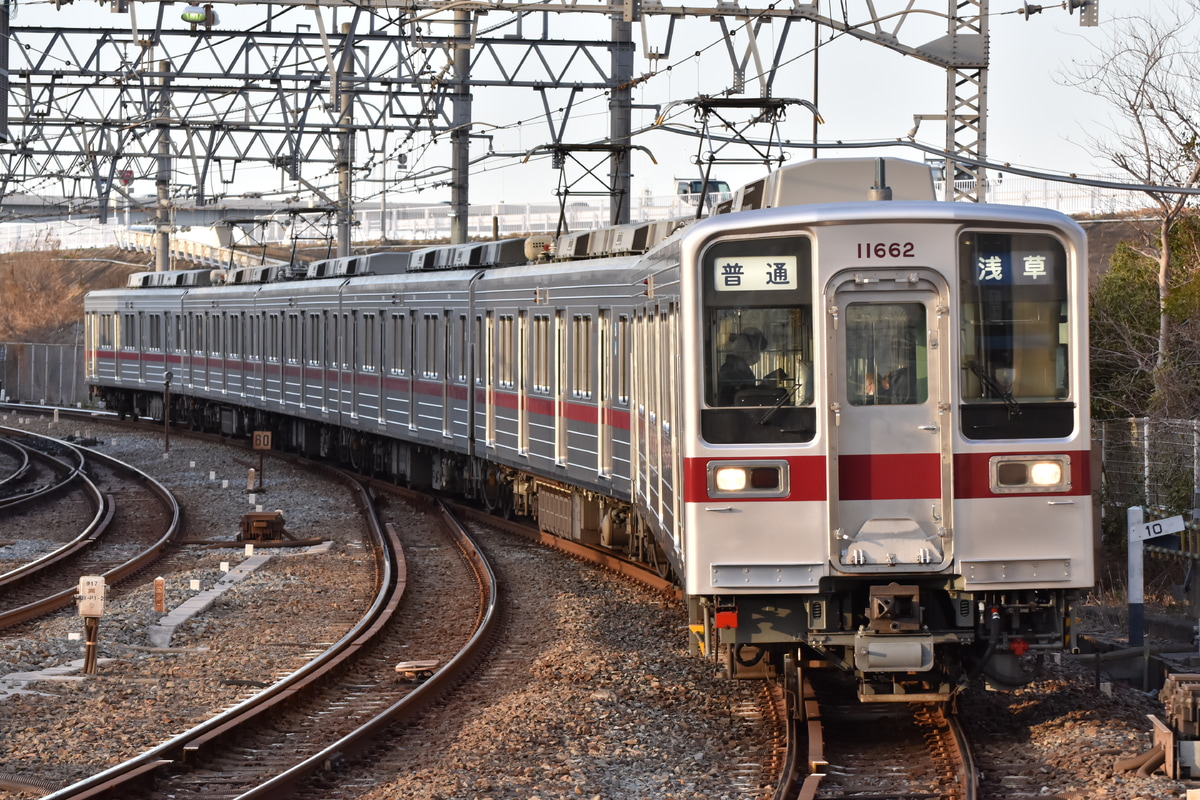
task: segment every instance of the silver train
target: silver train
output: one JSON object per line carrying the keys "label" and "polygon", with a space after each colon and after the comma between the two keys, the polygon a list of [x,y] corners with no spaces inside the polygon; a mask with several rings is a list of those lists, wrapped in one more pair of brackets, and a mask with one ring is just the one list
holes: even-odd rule
{"label": "silver train", "polygon": [[1041,209],[935,202],[929,168],[896,159],[833,159],[797,164],[743,188],[710,218],[318,262],[294,273],[270,268],[133,275],[127,289],[92,292],[86,299],[87,379],[95,398],[124,413],[162,418],[168,380],[171,419],[236,437],[269,429],[277,447],[337,459],[387,478],[471,497],[495,511],[528,516],[553,534],[622,551],[677,577],[686,597],[693,650],[720,661],[735,678],[784,673],[801,660],[826,659],[857,675],[864,701],[947,699],[978,674],[997,684],[1019,685],[1042,653],[1072,647],[1071,602],[1093,586],[1096,540],[1092,522],[1084,233],[1069,217]]}

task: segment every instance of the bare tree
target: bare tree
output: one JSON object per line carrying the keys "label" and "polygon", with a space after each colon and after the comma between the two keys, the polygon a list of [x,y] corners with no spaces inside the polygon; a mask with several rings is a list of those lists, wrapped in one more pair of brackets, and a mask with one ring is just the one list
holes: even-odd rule
{"label": "bare tree", "polygon": [[[1106,26],[1107,39],[1096,46],[1096,60],[1078,62],[1065,73],[1066,82],[1106,101],[1113,111],[1113,124],[1106,132],[1088,134],[1090,148],[1144,186],[1196,187],[1200,182],[1200,43],[1194,23],[1200,10],[1200,0],[1190,0],[1186,3],[1154,3],[1156,14],[1118,19]],[[1138,253],[1158,263],[1159,325],[1155,372],[1164,374],[1171,349],[1172,324],[1167,299],[1174,285],[1190,276],[1175,275],[1179,262],[1172,251],[1171,230],[1182,216],[1189,213],[1189,196],[1162,191],[1145,190],[1158,218],[1144,228]]]}

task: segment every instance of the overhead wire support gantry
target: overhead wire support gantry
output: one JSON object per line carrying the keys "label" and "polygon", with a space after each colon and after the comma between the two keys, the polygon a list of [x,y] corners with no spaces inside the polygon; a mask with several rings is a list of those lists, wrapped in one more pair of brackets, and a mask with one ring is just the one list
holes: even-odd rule
{"label": "overhead wire support gantry", "polygon": [[[480,93],[540,91],[551,144],[573,142],[607,147],[611,223],[628,221],[633,156],[633,92],[669,69],[691,57],[679,41],[681,21],[714,19],[720,31],[707,39],[728,54],[729,76],[713,75],[717,95],[771,98],[780,69],[802,57],[789,34],[797,23],[813,24],[924,61],[946,72],[945,146],[948,175],[963,174],[961,199],[978,199],[983,173],[969,164],[986,160],[988,0],[909,0],[901,11],[880,11],[875,0],[846,0],[840,4],[745,0],[670,5],[660,0],[588,3],[569,0],[538,2],[320,0],[302,5],[214,0],[184,19],[177,4],[126,0],[108,2],[113,26],[79,24],[72,9],[97,8],[90,0],[60,1],[57,27],[13,17],[13,4],[0,11],[0,50],[8,116],[0,122],[0,203],[12,218],[46,207],[48,197],[61,213],[109,219],[117,210],[151,216],[160,229],[170,230],[178,209],[216,205],[231,196],[250,169],[277,176],[278,188],[256,176],[255,187],[281,204],[312,201],[338,209],[339,239],[347,239],[354,205],[398,187],[422,190],[433,159],[448,170],[454,237],[464,238],[472,172],[481,162],[469,152],[482,124],[496,131],[528,125],[529,102],[504,102],[505,118],[480,119]],[[604,98],[606,128],[569,116],[572,104]],[[139,180],[164,184],[150,201],[132,190]],[[606,26],[576,24],[586,13],[609,18]],[[639,53],[649,68],[639,76],[634,67]],[[24,206],[20,192],[39,196]]]}

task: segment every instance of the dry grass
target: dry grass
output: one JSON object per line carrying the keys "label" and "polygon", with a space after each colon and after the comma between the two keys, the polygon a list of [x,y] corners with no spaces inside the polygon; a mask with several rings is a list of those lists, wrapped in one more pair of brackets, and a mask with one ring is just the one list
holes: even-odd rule
{"label": "dry grass", "polygon": [[74,343],[83,317],[83,297],[89,290],[124,286],[127,275],[135,271],[146,269],[144,256],[115,249],[89,250],[66,250],[56,241],[41,241],[25,252],[0,254],[0,341],[42,343]]}

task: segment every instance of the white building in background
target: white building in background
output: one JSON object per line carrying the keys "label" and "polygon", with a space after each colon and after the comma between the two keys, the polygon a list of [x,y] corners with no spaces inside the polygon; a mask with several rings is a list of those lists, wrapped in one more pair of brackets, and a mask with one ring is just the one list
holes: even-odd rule
{"label": "white building in background", "polygon": [[[1000,176],[988,184],[986,196],[990,203],[1049,208],[1073,215],[1107,216],[1148,206],[1147,198],[1141,192],[1106,189],[1020,177]],[[38,223],[0,223],[0,253],[62,246],[76,248],[123,246],[145,239],[152,230],[151,226],[114,224],[102,225],[86,219]],[[447,205],[365,204],[356,210],[356,224],[352,227],[354,242],[448,240],[451,220]],[[533,232],[555,232],[561,212],[556,202],[532,204],[509,203],[472,206],[468,230],[471,238],[489,238],[495,229],[501,237],[513,237]],[[633,197],[631,220],[647,221],[692,215],[696,207],[685,197],[668,195]],[[606,203],[569,202],[565,215],[566,230],[574,231],[606,226],[610,216]],[[253,235],[257,242],[290,243],[295,235],[287,214],[264,217]],[[218,247],[220,242],[216,229],[195,227],[172,233],[173,242],[191,252]],[[939,181],[936,187],[940,197],[942,188]]]}

